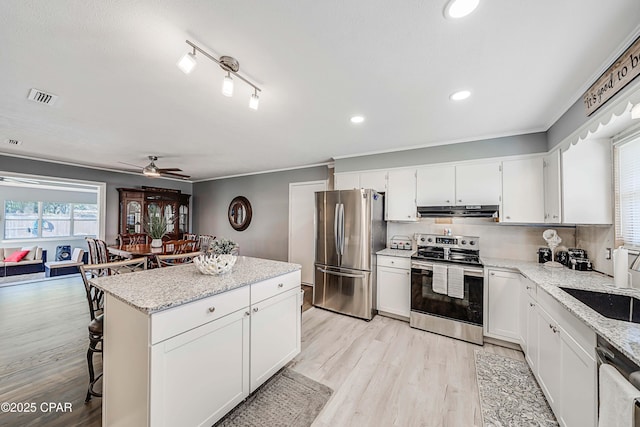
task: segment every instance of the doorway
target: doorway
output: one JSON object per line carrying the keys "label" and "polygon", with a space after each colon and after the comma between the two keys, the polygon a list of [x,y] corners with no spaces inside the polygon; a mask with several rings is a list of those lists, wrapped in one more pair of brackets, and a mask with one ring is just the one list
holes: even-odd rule
{"label": "doorway", "polygon": [[302,265],[301,278],[302,284],[313,286],[314,282],[315,240],[315,192],[320,191],[325,191],[327,188],[327,180],[313,181],[293,183],[289,183],[289,212],[288,261]]}

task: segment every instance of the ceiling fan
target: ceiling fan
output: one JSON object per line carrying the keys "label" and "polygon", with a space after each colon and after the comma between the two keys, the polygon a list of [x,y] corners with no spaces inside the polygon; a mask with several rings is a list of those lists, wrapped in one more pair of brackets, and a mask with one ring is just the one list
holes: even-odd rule
{"label": "ceiling fan", "polygon": [[169,177],[175,177],[183,179],[189,179],[191,176],[178,173],[176,172],[181,172],[182,170],[178,168],[158,168],[154,162],[158,160],[158,156],[148,156],[150,163],[144,167],[123,162],[118,162],[120,163],[139,168],[141,170],[131,170],[131,172],[136,172],[152,178],[164,176]]}

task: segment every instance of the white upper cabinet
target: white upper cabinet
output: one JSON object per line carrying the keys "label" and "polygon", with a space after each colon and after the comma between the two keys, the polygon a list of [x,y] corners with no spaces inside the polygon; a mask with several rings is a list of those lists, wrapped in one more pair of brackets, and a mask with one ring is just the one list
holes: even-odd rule
{"label": "white upper cabinet", "polygon": [[379,192],[386,192],[386,187],[387,171],[368,171],[366,172],[360,172],[360,188],[369,189],[373,189]]}
{"label": "white upper cabinet", "polygon": [[360,174],[357,172],[350,172],[346,173],[334,173],[334,190],[342,190],[355,189],[360,188]]}
{"label": "white upper cabinet", "polygon": [[497,205],[500,203],[501,189],[501,181],[500,162],[493,162],[489,163],[483,163],[465,164],[456,166],[456,192],[455,205]]}
{"label": "white upper cabinet", "polygon": [[544,157],[544,199],[545,211],[544,215],[545,223],[551,223],[555,224],[561,222],[561,183],[560,150],[557,150]]}
{"label": "white upper cabinet", "polygon": [[388,221],[417,221],[416,188],[416,169],[400,169],[388,172],[387,182],[386,203],[386,212],[385,219]]}
{"label": "white upper cabinet", "polygon": [[417,169],[417,206],[447,206],[455,204],[455,166],[451,165],[447,166],[428,166]]}
{"label": "white upper cabinet", "polygon": [[525,223],[544,223],[543,157],[525,159],[504,161],[502,165],[502,209],[500,217],[502,222]]}
{"label": "white upper cabinet", "polygon": [[386,192],[386,185],[387,171],[381,171],[350,172],[336,173],[334,176],[334,190],[344,190],[364,188],[365,189],[373,189],[379,192]]}
{"label": "white upper cabinet", "polygon": [[613,219],[612,171],[611,148],[611,142],[607,139],[587,139],[569,147],[567,151],[562,152],[562,164],[563,222],[571,224],[611,224]]}

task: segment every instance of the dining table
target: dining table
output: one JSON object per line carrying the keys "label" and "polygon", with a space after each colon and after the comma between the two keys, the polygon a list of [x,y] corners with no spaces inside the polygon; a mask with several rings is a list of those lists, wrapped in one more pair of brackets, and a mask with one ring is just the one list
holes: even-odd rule
{"label": "dining table", "polygon": [[107,249],[109,253],[115,256],[128,259],[134,258],[168,254],[173,253],[173,248],[167,251],[165,246],[157,247],[152,247],[151,244],[132,244],[128,245],[122,245],[108,246]]}

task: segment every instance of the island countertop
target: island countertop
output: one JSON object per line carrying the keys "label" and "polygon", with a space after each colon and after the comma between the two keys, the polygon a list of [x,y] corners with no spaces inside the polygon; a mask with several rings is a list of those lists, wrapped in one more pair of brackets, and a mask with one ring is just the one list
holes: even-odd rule
{"label": "island countertop", "polygon": [[184,304],[268,279],[301,269],[300,265],[291,263],[257,258],[240,256],[230,272],[219,276],[201,274],[193,264],[188,264],[152,269],[138,272],[95,278],[90,280],[96,287],[137,309],[148,314]]}

